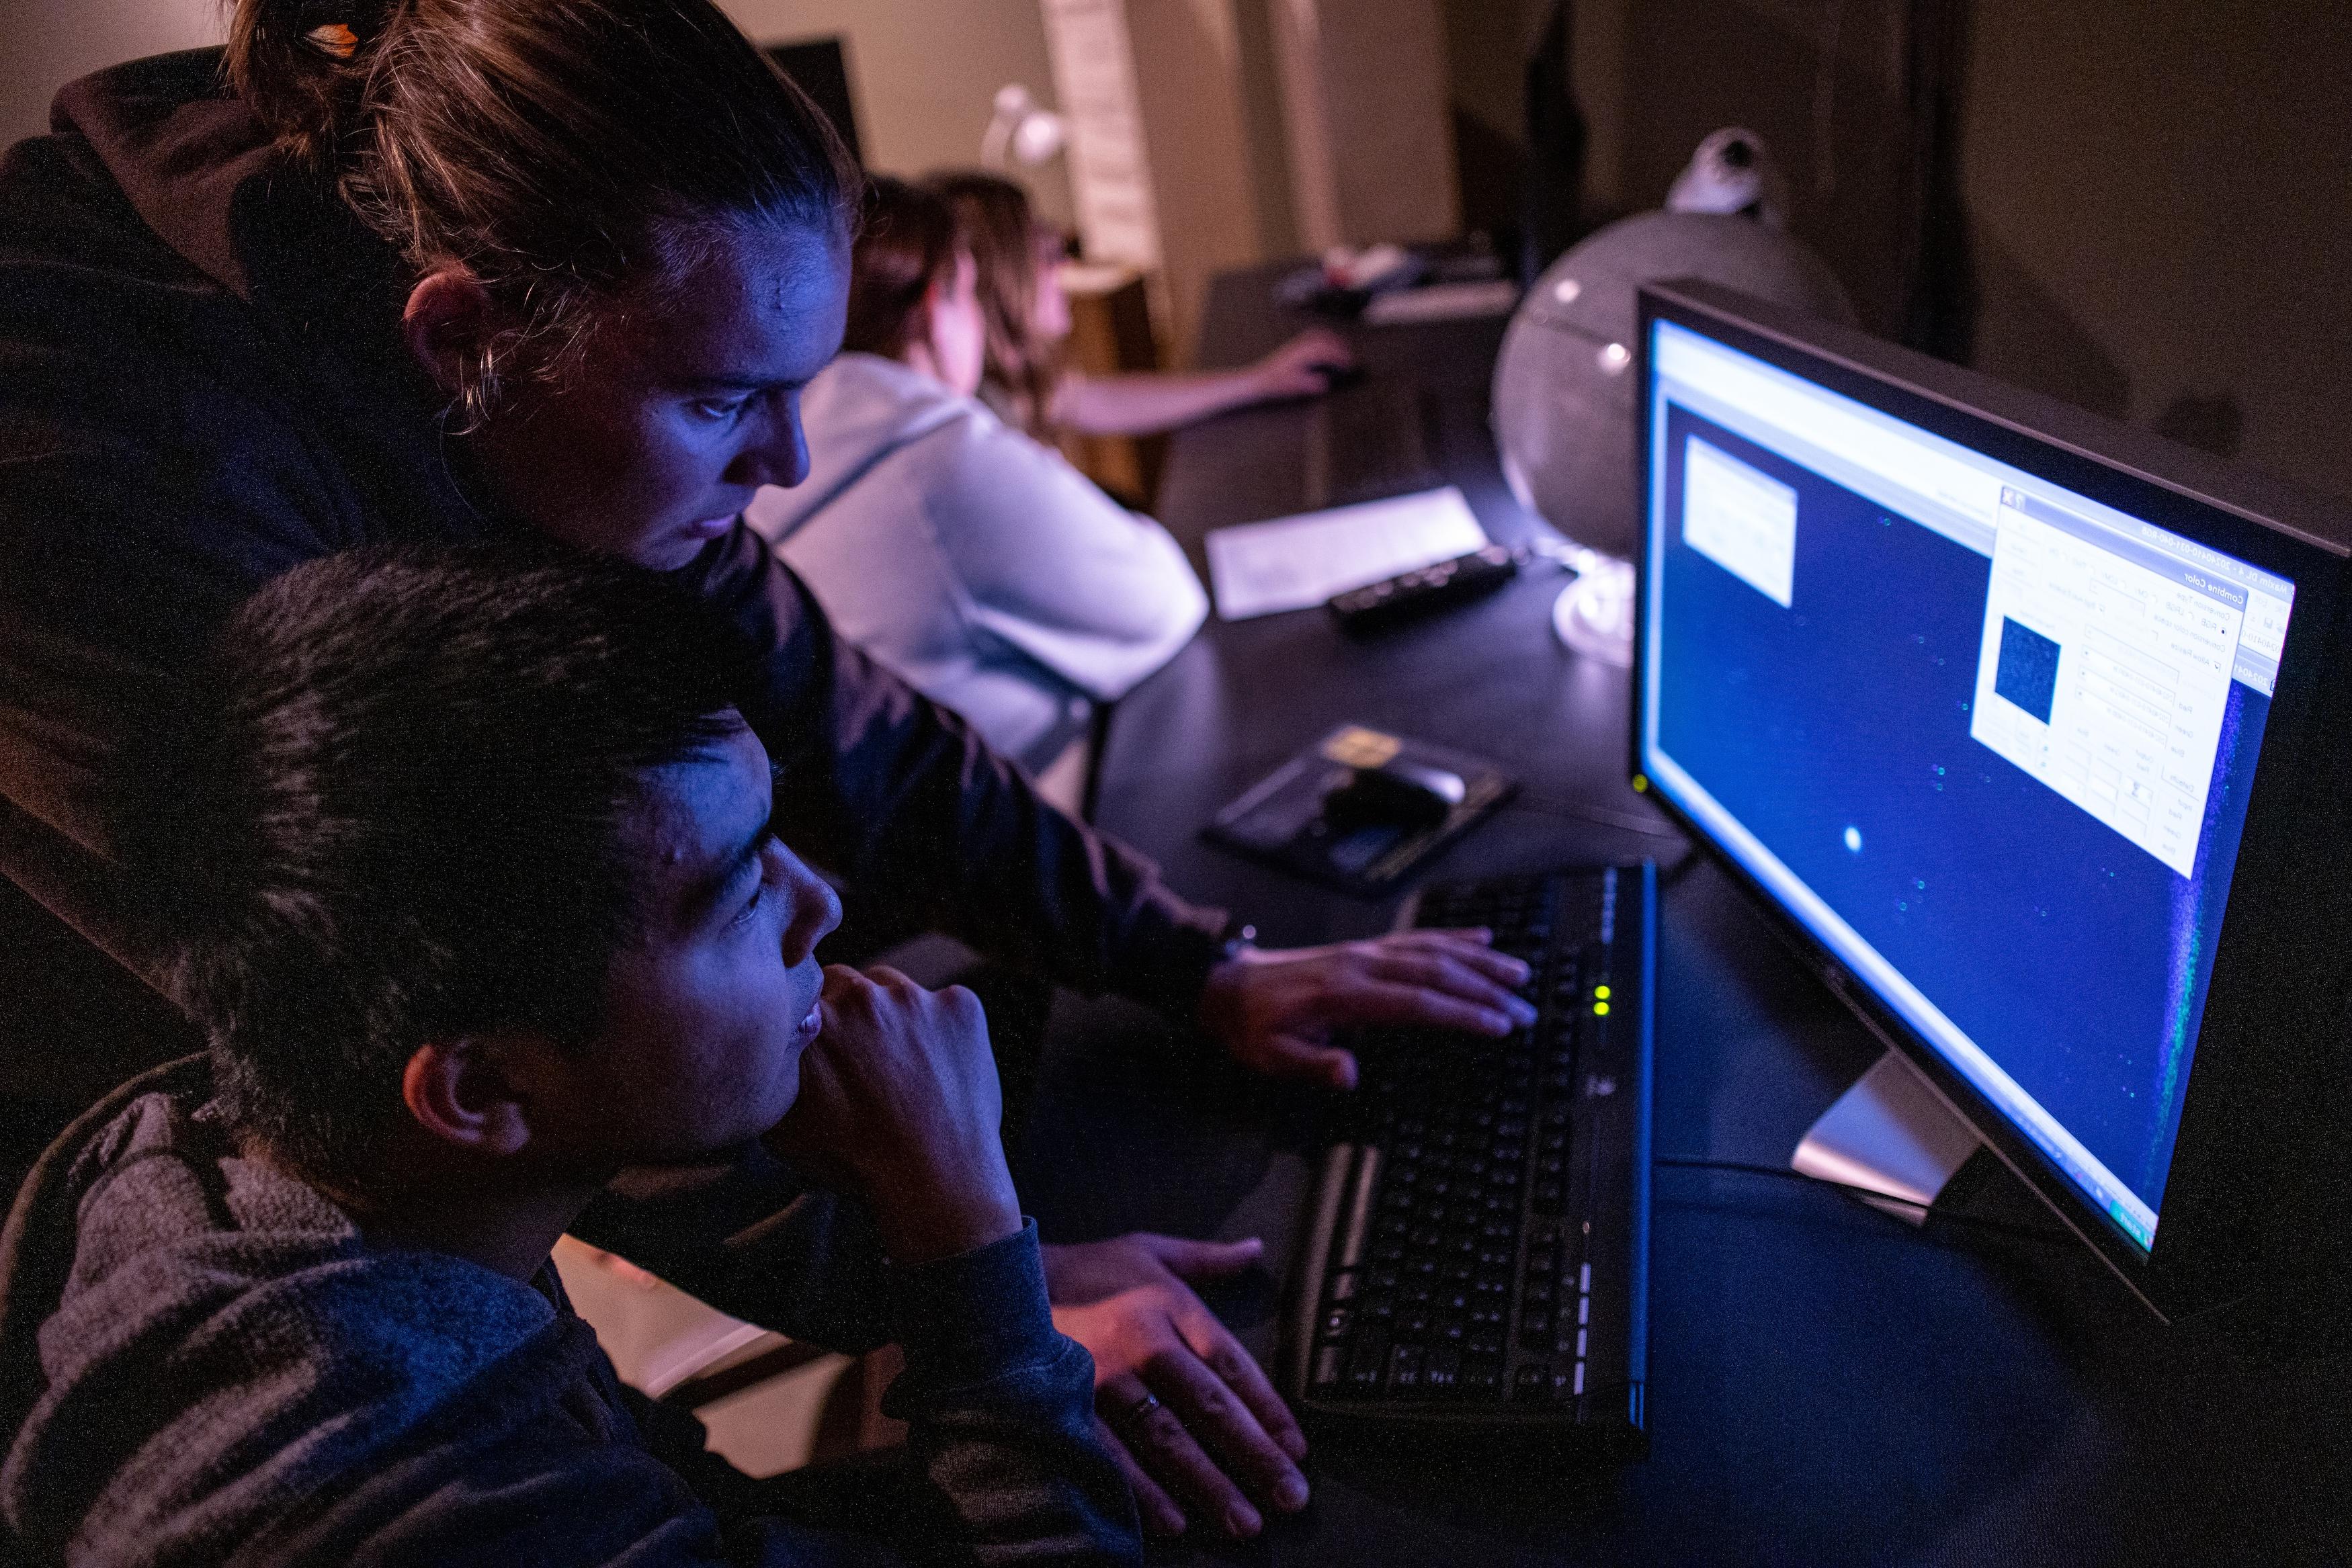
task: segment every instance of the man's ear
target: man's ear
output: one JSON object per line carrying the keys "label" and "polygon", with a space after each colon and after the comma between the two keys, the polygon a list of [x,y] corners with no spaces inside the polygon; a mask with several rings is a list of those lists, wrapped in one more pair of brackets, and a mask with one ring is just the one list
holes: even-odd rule
{"label": "man's ear", "polygon": [[466,390],[467,367],[478,362],[498,329],[497,310],[478,279],[466,267],[451,266],[430,271],[414,286],[404,310],[403,331],[411,354],[441,391],[454,399]]}
{"label": "man's ear", "polygon": [[430,1134],[451,1145],[482,1155],[512,1156],[529,1145],[534,1132],[529,1091],[507,1070],[508,1055],[479,1037],[462,1037],[446,1042],[430,1042],[417,1049],[405,1066],[402,1085],[403,1099],[415,1121]]}

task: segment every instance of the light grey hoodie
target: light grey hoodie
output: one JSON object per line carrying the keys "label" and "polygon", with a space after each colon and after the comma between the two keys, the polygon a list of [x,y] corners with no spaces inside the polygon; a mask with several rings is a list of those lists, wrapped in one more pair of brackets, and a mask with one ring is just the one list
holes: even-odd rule
{"label": "light grey hoodie", "polygon": [[969,719],[995,749],[1037,768],[1051,759],[1089,699],[1111,701],[1167,662],[1202,623],[1208,601],[1177,543],[1154,521],[1122,509],[1049,448],[1003,423],[982,403],[892,360],[852,351],[842,355],[806,389],[802,404],[813,470],[802,486],[761,490],[746,517],[812,589],[839,632],[918,689]]}

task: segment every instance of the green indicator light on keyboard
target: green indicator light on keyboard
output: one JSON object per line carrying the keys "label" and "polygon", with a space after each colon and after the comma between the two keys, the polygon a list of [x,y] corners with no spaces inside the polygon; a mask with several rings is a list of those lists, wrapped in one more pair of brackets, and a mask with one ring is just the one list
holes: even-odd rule
{"label": "green indicator light on keyboard", "polygon": [[1646,792],[1649,788],[1649,781],[1645,776],[1641,774],[1636,774],[1632,777],[1631,784],[1633,789],[1637,792]]}
{"label": "green indicator light on keyboard", "polygon": [[1596,1000],[1593,1005],[1593,1011],[1596,1016],[1606,1016],[1610,1010],[1610,1004],[1604,1000]]}
{"label": "green indicator light on keyboard", "polygon": [[1604,984],[1594,987],[1593,995],[1597,1000],[1606,1001],[1612,997],[1611,988]]}

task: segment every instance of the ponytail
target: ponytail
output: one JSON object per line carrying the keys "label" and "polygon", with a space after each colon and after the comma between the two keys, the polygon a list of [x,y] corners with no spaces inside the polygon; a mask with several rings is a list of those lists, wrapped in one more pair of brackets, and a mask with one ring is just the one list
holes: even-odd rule
{"label": "ponytail", "polygon": [[1058,372],[1058,346],[1038,338],[1034,320],[1040,270],[1038,260],[1041,230],[1025,191],[1014,182],[976,170],[934,173],[927,184],[951,204],[960,240],[975,259],[978,294],[985,324],[985,380],[1002,393],[1029,434],[1050,443],[1054,438],[1049,415]]}
{"label": "ponytail", "polygon": [[932,287],[952,276],[960,248],[955,216],[946,199],[926,188],[885,176],[869,182],[855,245],[843,348],[899,360],[927,329],[926,304]]}
{"label": "ponytail", "polygon": [[[401,255],[414,277],[452,264],[469,270],[514,326],[494,358],[551,373],[588,329],[590,304],[642,289],[666,292],[680,284],[714,235],[761,225],[799,225],[845,235],[862,181],[830,123],[709,0],[235,0],[226,63],[231,82],[287,154],[328,172],[360,220]],[[463,388],[470,413],[485,413],[497,391],[488,351]]]}

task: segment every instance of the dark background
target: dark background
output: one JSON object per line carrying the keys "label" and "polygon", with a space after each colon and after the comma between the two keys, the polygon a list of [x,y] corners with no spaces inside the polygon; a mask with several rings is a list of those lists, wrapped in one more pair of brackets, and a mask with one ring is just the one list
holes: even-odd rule
{"label": "dark background", "polygon": [[[2340,393],[2352,384],[2352,261],[2345,194],[2352,183],[2352,6],[2327,0],[1572,0],[1571,77],[1588,132],[1582,189],[1595,215],[1654,207],[1702,135],[1727,124],[1759,131],[1790,176],[1792,231],[1822,254],[1855,298],[1865,325],[1996,376],[2342,496],[2352,496],[2352,443],[2342,439]],[[1466,213],[1474,224],[1507,222],[1526,146],[1521,75],[1497,67],[1535,37],[1551,0],[1444,0]]]}

